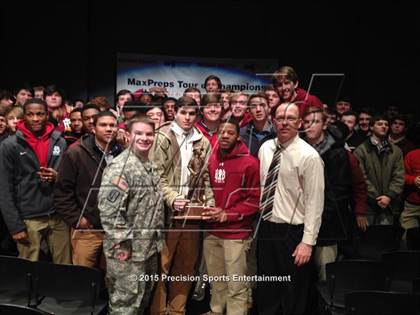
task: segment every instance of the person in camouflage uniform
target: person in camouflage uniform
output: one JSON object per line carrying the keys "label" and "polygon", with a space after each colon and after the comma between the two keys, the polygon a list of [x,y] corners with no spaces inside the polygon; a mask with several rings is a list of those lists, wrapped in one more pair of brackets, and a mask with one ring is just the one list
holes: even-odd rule
{"label": "person in camouflage uniform", "polygon": [[155,166],[147,157],[154,140],[154,124],[145,117],[139,116],[132,119],[128,124],[128,130],[130,134],[130,146],[109,164],[104,172],[99,193],[99,207],[101,220],[105,234],[103,246],[107,264],[107,278],[109,293],[109,313],[125,315],[142,314],[147,306],[154,282],[158,280],[158,255],[162,247],[162,241],[160,229],[164,227],[164,207],[163,198],[158,186],[160,179],[155,170]]}

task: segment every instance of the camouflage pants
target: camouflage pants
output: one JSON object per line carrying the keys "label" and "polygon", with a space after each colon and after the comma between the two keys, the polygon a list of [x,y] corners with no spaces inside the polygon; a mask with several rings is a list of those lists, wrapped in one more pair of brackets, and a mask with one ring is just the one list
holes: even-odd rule
{"label": "camouflage pants", "polygon": [[156,254],[143,262],[135,262],[130,260],[126,261],[120,261],[116,259],[107,257],[107,279],[109,291],[109,314],[114,315],[138,315],[143,314],[145,310],[148,306],[153,285],[155,278],[158,273],[158,255]]}

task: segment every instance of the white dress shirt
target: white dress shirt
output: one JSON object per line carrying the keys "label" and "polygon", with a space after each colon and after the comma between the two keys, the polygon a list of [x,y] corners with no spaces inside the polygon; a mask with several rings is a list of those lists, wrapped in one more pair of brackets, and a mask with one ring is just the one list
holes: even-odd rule
{"label": "white dress shirt", "polygon": [[[324,169],[323,162],[316,150],[297,135],[286,143],[281,144],[285,149],[282,151],[280,159],[280,166],[276,189],[274,197],[274,202],[272,216],[267,220],[277,223],[286,223],[294,225],[304,224],[304,231],[302,242],[309,245],[315,245],[321,223],[321,219],[324,206]],[[260,177],[262,186],[262,190],[265,184],[265,178],[268,172],[278,141],[277,138],[265,142],[261,147],[259,151],[260,169]]]}

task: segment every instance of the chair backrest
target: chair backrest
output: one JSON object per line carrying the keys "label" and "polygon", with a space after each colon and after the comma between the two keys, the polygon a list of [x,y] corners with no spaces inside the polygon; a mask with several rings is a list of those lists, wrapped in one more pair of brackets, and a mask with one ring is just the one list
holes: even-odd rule
{"label": "chair backrest", "polygon": [[96,269],[82,266],[58,264],[54,264],[45,262],[37,262],[34,266],[33,274],[35,297],[52,297],[58,300],[68,301],[75,300],[80,300],[87,301],[94,307],[96,299],[98,296],[101,283],[101,272]]}
{"label": "chair backrest", "polygon": [[357,240],[357,247],[360,258],[365,259],[381,260],[382,254],[396,249],[396,235],[394,227],[391,225],[378,225],[374,226],[370,226],[365,232],[359,232]]}
{"label": "chair backrest", "polygon": [[33,308],[22,306],[10,304],[0,304],[0,314],[4,314],[23,315],[45,315],[45,313],[39,310]]}
{"label": "chair backrest", "polygon": [[9,256],[0,256],[0,294],[13,294],[18,293],[25,294],[28,298],[28,306],[30,302],[31,282],[33,263],[25,259]]}
{"label": "chair backrest", "polygon": [[412,315],[420,315],[420,294],[402,293],[393,292],[373,291],[359,291],[346,294],[345,297],[346,314],[351,315],[393,315],[397,314]]}
{"label": "chair backrest", "polygon": [[327,283],[331,296],[331,302],[334,303],[334,296],[338,294],[341,295],[354,291],[363,290],[387,290],[389,286],[389,279],[386,267],[384,263],[379,261],[359,260],[344,260],[326,264]]}
{"label": "chair backrest", "polygon": [[394,252],[386,253],[382,255],[382,259],[389,269],[390,271],[390,275],[392,280],[407,280],[411,281],[416,278],[420,277],[420,251],[396,251]]}

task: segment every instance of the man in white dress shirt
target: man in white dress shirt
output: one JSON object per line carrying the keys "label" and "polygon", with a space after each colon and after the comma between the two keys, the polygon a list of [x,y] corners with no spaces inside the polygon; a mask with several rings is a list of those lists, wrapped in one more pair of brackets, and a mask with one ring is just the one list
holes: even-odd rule
{"label": "man in white dress shirt", "polygon": [[262,194],[260,207],[261,215],[258,234],[258,276],[277,276],[277,281],[259,281],[257,289],[258,297],[258,314],[263,315],[280,313],[288,315],[310,314],[310,294],[314,281],[312,253],[320,227],[324,201],[324,169],[322,160],[316,150],[299,137],[298,132],[302,122],[299,116],[299,107],[293,103],[283,103],[277,109],[273,118],[273,122],[277,133],[277,138],[264,143],[259,151],[261,181],[262,185]]}

